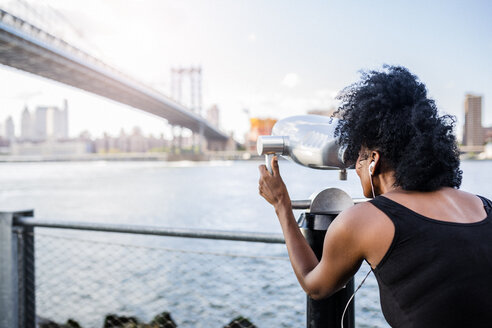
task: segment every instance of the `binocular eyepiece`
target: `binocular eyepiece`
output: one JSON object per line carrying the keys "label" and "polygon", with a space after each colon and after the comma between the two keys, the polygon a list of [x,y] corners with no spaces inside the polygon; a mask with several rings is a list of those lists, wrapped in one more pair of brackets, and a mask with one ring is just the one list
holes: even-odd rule
{"label": "binocular eyepiece", "polygon": [[259,155],[275,154],[284,155],[288,155],[288,146],[289,136],[259,136],[257,140],[257,150]]}
{"label": "binocular eyepiece", "polygon": [[265,164],[269,172],[272,173],[271,160],[274,155],[289,155],[288,149],[288,145],[289,137],[287,136],[259,136],[257,140],[257,151],[259,155],[265,155]]}

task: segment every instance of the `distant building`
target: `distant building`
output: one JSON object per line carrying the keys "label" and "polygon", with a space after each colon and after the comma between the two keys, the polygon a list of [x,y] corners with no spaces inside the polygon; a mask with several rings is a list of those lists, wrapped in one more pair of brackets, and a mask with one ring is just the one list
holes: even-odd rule
{"label": "distant building", "polygon": [[68,108],[67,101],[64,99],[64,104],[62,109],[54,106],[38,106],[34,113],[34,117],[29,118],[27,107],[22,114],[22,125],[25,126],[25,136],[29,135],[30,126],[31,124],[33,132],[30,140],[39,141],[43,141],[48,139],[59,140],[64,140],[68,138]]}
{"label": "distant building", "polygon": [[147,140],[143,135],[141,130],[139,127],[135,127],[134,126],[132,135],[129,138],[129,152],[136,153],[142,153],[147,151],[148,149],[148,144]]}
{"label": "distant building", "polygon": [[0,154],[3,155],[10,154],[10,147],[11,145],[7,139],[6,139],[2,136],[0,136]]}
{"label": "distant building", "polygon": [[88,153],[92,153],[96,152],[95,147],[95,143],[92,139],[91,135],[88,130],[83,130],[75,140],[81,141],[81,142],[85,143],[86,147],[86,152]]}
{"label": "distant building", "polygon": [[492,127],[486,127],[488,128],[484,128],[484,138],[486,143],[492,143]]}
{"label": "distant building", "polygon": [[43,141],[47,139],[48,124],[48,113],[47,115],[48,110],[47,107],[37,107],[34,113],[33,128],[34,133],[33,136],[33,140],[38,141]]}
{"label": "distant building", "polygon": [[246,146],[247,150],[252,151],[256,151],[256,143],[258,136],[263,135],[271,135],[272,129],[274,125],[277,121],[277,119],[269,118],[262,119],[260,118],[250,118],[250,130],[247,136],[246,141]]}
{"label": "distant building", "polygon": [[466,146],[482,146],[484,143],[484,130],[482,126],[482,97],[475,95],[467,94],[465,97],[464,107],[465,109],[465,119],[463,139],[462,143]]}
{"label": "distant building", "polygon": [[[106,133],[104,133],[103,137],[95,139],[92,144],[93,146],[92,151],[98,153],[142,153],[152,151],[164,151],[164,147],[170,146],[169,142],[165,139],[162,133],[159,138],[157,138],[151,135],[147,137],[143,135],[141,128],[134,126],[132,134],[128,134],[122,129],[117,137],[112,137]],[[78,138],[84,140],[90,140],[90,134],[85,133]]]}
{"label": "distant building", "polygon": [[161,133],[159,137],[155,137],[151,134],[147,139],[149,150],[154,151],[163,151],[165,147],[169,147],[169,142],[165,139],[163,134]]}
{"label": "distant building", "polygon": [[122,130],[121,128],[120,133],[116,140],[115,147],[118,151],[123,152],[128,152],[130,151],[129,144],[129,138],[126,134],[123,128]]}
{"label": "distant building", "polygon": [[5,130],[4,134],[6,139],[11,143],[13,143],[15,140],[15,126],[13,120],[11,116],[9,116],[5,121],[4,130]]}
{"label": "distant building", "polygon": [[46,140],[48,141],[36,142],[30,142],[30,141],[19,143],[14,143],[11,148],[11,154],[18,156],[58,156],[62,155],[66,156],[75,155],[82,155],[87,153],[88,147],[87,142],[79,140],[58,141],[52,140]]}
{"label": "distant building", "polygon": [[215,127],[219,127],[219,109],[217,105],[212,105],[207,111],[207,118],[206,116],[207,121]]}
{"label": "distant building", "polygon": [[68,139],[68,104],[66,98],[62,109],[54,108],[52,112],[53,118],[53,129],[52,134],[55,139]]}
{"label": "distant building", "polygon": [[23,111],[21,117],[21,127],[20,140],[23,141],[33,140],[34,138],[34,120],[33,116],[28,109],[27,105]]}
{"label": "distant building", "polygon": [[20,139],[23,140],[32,140],[33,136],[33,120],[30,112],[29,111],[27,106],[25,106],[21,116],[21,124]]}
{"label": "distant building", "polygon": [[99,153],[108,153],[117,151],[117,143],[118,139],[112,138],[106,133],[105,132],[102,138],[97,138],[94,142],[94,152]]}

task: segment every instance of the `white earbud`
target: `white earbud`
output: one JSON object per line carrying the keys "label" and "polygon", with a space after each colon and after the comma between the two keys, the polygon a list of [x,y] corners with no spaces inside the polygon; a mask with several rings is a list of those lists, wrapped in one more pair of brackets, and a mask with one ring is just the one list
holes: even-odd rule
{"label": "white earbud", "polygon": [[370,179],[371,189],[373,197],[374,198],[376,197],[375,194],[373,182],[373,178],[372,178],[374,171],[375,163],[373,160],[369,166],[368,171],[369,171]]}
{"label": "white earbud", "polygon": [[369,170],[369,175],[371,175],[372,176],[374,172],[375,163],[374,161],[369,165],[368,172]]}

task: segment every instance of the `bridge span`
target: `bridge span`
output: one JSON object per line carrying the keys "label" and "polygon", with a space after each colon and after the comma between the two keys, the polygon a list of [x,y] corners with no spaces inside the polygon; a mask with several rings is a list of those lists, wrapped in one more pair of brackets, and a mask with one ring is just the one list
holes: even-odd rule
{"label": "bridge span", "polygon": [[0,9],[0,64],[6,65],[78,88],[155,115],[166,119],[170,125],[184,127],[206,138],[209,144],[214,144],[217,149],[217,144],[223,144],[228,140],[228,136],[203,118],[157,91],[120,72],[96,58],[20,18]]}

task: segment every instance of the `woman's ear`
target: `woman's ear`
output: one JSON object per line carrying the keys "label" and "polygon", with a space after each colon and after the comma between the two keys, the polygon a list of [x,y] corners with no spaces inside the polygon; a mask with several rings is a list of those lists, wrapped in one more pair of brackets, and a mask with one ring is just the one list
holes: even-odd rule
{"label": "woman's ear", "polygon": [[378,169],[380,165],[380,155],[379,151],[375,150],[372,150],[370,154],[370,161],[374,163],[373,166],[372,170],[373,176]]}

